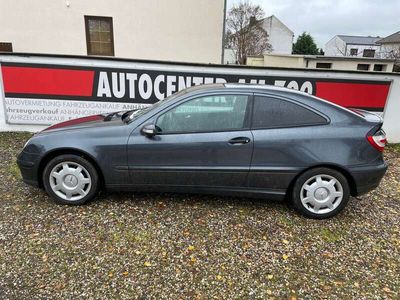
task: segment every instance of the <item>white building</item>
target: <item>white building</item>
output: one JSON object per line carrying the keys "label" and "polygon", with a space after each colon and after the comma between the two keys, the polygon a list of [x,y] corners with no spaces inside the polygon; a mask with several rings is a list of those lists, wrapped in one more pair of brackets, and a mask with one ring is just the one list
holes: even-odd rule
{"label": "white building", "polygon": [[[272,47],[272,51],[269,53],[282,54],[291,54],[292,52],[294,34],[292,30],[291,30],[274,15],[268,17],[261,20],[263,28],[267,31],[268,35],[268,42]],[[224,54],[224,64],[236,64],[235,52],[231,49],[225,49]]]}
{"label": "white building", "polygon": [[379,57],[379,52],[380,46],[376,42],[381,39],[380,37],[364,36],[337,35],[336,35],[331,40],[326,43],[324,52],[326,56],[345,56],[368,57]]}
{"label": "white building", "polygon": [[270,15],[272,16],[266,18],[262,21],[263,23],[263,27],[267,32],[269,36],[269,42],[272,47],[271,53],[280,54],[292,54],[293,40],[294,36],[294,32],[291,30],[274,15]]}
{"label": "white building", "polygon": [[395,58],[399,60],[400,58],[400,31],[397,32],[382,39],[380,39],[377,43],[380,45],[381,49],[380,47],[381,56],[387,58]]}
{"label": "white building", "polygon": [[358,71],[383,72],[392,72],[394,65],[394,59],[387,59],[363,57],[350,57],[330,56],[308,55],[293,55],[271,54],[265,54],[267,55],[255,56],[251,56],[247,57],[246,64],[252,66],[276,67],[281,68],[319,69],[328,71],[329,70]]}
{"label": "white building", "polygon": [[222,55],[223,27],[225,15],[225,0],[176,0],[160,1],[138,0],[133,1],[119,0],[114,1],[102,0],[43,0],[39,1],[25,0],[0,0],[0,51],[62,54],[85,55],[102,55],[141,59],[165,60],[208,63],[220,63]]}

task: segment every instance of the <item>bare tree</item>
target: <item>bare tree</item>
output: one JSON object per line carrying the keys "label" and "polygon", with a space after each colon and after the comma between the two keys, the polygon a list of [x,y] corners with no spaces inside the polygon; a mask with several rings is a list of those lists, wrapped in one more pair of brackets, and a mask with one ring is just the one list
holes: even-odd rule
{"label": "bare tree", "polygon": [[243,1],[235,5],[229,10],[226,22],[227,29],[226,44],[228,46],[234,51],[237,63],[245,65],[246,57],[250,55],[260,55],[271,51],[272,47],[268,42],[268,33],[263,27],[264,10],[258,5],[254,5],[247,1]]}

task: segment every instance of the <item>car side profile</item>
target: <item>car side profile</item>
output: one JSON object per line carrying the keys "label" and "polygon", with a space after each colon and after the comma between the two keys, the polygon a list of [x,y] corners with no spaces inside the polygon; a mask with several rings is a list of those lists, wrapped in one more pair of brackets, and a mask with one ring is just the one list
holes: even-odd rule
{"label": "car side profile", "polygon": [[56,202],[62,204],[82,204],[94,198],[101,188],[120,191],[145,191],[207,193],[282,200],[286,198],[292,202],[295,209],[305,216],[320,219],[334,216],[345,207],[351,195],[356,196],[367,192],[377,187],[387,168],[382,154],[386,141],[381,118],[375,114],[359,110],[349,110],[313,96],[283,88],[267,86],[232,84],[215,84],[193,87],[179,92],[151,106],[138,110],[91,116],[72,120],[54,125],[35,135],[27,142],[18,158],[18,164],[25,182],[45,189]]}

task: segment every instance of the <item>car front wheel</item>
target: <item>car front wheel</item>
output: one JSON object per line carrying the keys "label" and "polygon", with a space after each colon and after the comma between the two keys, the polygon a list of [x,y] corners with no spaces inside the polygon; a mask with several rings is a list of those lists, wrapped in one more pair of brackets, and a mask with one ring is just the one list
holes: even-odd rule
{"label": "car front wheel", "polygon": [[46,191],[58,204],[66,204],[77,205],[85,203],[95,197],[99,188],[99,177],[95,167],[87,160],[80,156],[67,154],[56,157],[49,161],[44,170],[43,175],[43,183]]}
{"label": "car front wheel", "polygon": [[346,205],[349,200],[350,195],[349,186],[346,178],[339,172],[335,170],[327,168],[316,168],[307,171],[298,177],[293,187],[292,200],[293,205],[296,210],[303,215],[310,218],[321,219],[333,217],[339,213]]}

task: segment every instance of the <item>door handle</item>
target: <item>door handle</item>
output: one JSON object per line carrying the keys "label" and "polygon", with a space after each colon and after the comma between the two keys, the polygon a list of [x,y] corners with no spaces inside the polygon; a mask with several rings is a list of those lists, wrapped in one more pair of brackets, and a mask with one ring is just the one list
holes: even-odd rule
{"label": "door handle", "polygon": [[233,138],[227,142],[230,144],[235,145],[237,145],[246,144],[250,142],[251,141],[250,138],[244,137],[235,137],[237,138]]}

